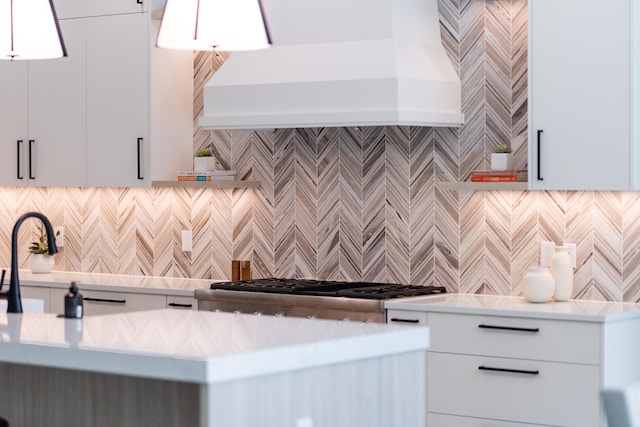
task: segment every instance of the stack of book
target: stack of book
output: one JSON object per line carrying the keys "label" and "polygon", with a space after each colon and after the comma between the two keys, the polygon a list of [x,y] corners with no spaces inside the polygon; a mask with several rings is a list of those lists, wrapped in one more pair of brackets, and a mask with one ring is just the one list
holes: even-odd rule
{"label": "stack of book", "polygon": [[[519,172],[515,170],[507,170],[503,171],[493,170],[474,170],[471,174],[471,182],[515,182],[519,181]],[[526,180],[526,175],[523,179]]]}
{"label": "stack of book", "polygon": [[178,171],[178,181],[218,181],[227,180],[231,181],[235,180],[236,170],[216,170],[214,171]]}

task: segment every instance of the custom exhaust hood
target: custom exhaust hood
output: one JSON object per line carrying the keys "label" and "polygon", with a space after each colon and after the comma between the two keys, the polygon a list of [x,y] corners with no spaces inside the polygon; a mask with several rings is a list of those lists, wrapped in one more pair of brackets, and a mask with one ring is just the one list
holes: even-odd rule
{"label": "custom exhaust hood", "polygon": [[204,113],[199,122],[206,129],[245,129],[403,125],[456,127],[462,124],[460,80],[441,43],[437,0],[262,0],[273,44],[269,49],[234,52],[206,84],[204,90]]}

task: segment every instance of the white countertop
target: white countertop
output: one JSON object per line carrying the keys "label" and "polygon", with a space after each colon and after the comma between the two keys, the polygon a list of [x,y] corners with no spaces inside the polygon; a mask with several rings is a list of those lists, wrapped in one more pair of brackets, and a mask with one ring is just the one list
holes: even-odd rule
{"label": "white countertop", "polygon": [[395,309],[417,311],[442,312],[518,317],[576,320],[594,322],[607,322],[640,317],[640,304],[630,303],[592,301],[586,300],[572,300],[565,302],[531,303],[522,297],[484,295],[468,294],[441,294],[432,296],[413,297],[391,300],[384,303],[385,309]]}
{"label": "white countertop", "polygon": [[[55,271],[49,274],[35,274],[28,270],[19,270],[19,276],[20,284],[27,286],[38,286],[68,288],[71,281],[77,282],[79,288],[103,291],[118,291],[183,296],[192,296],[195,289],[209,288],[212,282],[217,280],[205,279],[197,279],[145,276],[125,275]],[[6,277],[10,277],[8,269]]]}
{"label": "white countertop", "polygon": [[0,361],[41,366],[83,370],[95,372],[207,384],[229,381],[406,352],[425,350],[430,339],[427,327],[402,327],[380,324],[194,311],[159,310],[100,316],[89,316],[79,320],[59,318],[54,314],[38,314],[32,313],[14,314],[0,313]]}

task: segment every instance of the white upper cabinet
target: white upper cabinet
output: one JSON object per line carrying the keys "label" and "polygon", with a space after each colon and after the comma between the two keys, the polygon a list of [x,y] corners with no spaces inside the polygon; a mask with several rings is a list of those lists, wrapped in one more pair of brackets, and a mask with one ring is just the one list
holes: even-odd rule
{"label": "white upper cabinet", "polygon": [[530,0],[529,5],[529,188],[544,190],[630,190],[640,188],[639,140],[636,130],[637,113],[633,115],[634,105],[640,97],[634,95],[634,74],[636,51],[640,46],[635,40],[632,0],[613,0],[606,2],[599,0]]}
{"label": "white upper cabinet", "polygon": [[84,38],[85,26],[83,20],[60,20],[60,27],[65,36],[65,42],[69,56],[65,58],[48,60],[21,62],[0,62],[0,85],[3,95],[0,107],[0,185],[17,185],[75,186],[84,184],[85,168],[85,141],[86,137],[85,114],[85,51]]}
{"label": "white upper cabinet", "polygon": [[[151,186],[153,181],[175,180],[179,169],[191,169],[193,137],[193,52],[168,50],[154,47],[159,21],[151,19],[148,12],[142,12],[142,5],[133,13],[119,13],[82,17],[84,1],[58,0],[56,6],[60,15],[69,19],[58,19],[68,53],[68,58],[22,62],[0,61],[0,89],[3,95],[0,99],[0,185],[75,186],[106,186],[110,187]],[[110,1],[101,3],[113,6],[136,2]]]}
{"label": "white upper cabinet", "polygon": [[87,102],[88,146],[88,186],[128,186],[143,185],[148,170],[149,100],[149,71],[148,24],[146,14],[126,14],[122,15],[89,18],[87,42],[90,47],[87,64],[88,70]]}

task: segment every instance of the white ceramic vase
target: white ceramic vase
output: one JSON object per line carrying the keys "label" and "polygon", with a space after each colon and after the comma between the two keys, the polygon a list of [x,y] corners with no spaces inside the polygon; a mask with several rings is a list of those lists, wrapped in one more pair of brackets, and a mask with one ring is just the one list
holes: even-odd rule
{"label": "white ceramic vase", "polygon": [[212,156],[207,157],[194,157],[194,171],[214,171],[216,164],[216,158]]}
{"label": "white ceramic vase", "polygon": [[554,300],[560,302],[569,300],[572,296],[573,290],[573,264],[569,249],[568,247],[560,246],[554,248],[554,253],[551,258],[549,269],[554,279],[555,285]]}
{"label": "white ceramic vase", "polygon": [[510,170],[511,168],[511,153],[491,153],[491,170],[501,171]]}
{"label": "white ceramic vase", "polygon": [[29,265],[32,272],[38,274],[43,274],[50,273],[55,265],[55,261],[53,257],[48,255],[40,254],[32,254],[29,261]]}
{"label": "white ceramic vase", "polygon": [[538,303],[543,303],[548,301],[553,297],[555,288],[553,276],[552,276],[547,267],[530,267],[524,277],[521,285],[523,295],[529,302]]}

